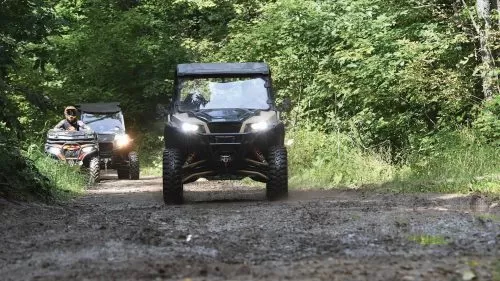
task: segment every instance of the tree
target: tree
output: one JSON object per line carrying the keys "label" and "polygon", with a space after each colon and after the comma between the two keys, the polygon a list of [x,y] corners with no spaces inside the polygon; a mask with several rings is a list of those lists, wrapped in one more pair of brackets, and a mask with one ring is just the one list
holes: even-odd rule
{"label": "tree", "polygon": [[13,135],[18,135],[22,132],[21,125],[19,120],[21,107],[26,105],[43,106],[44,99],[40,98],[40,93],[33,92],[30,88],[20,87],[15,82],[13,76],[20,65],[19,61],[25,58],[31,60],[30,68],[35,69],[43,69],[46,62],[46,55],[48,46],[47,37],[56,31],[54,16],[50,1],[6,0],[0,2],[0,115],[0,132]]}
{"label": "tree", "polygon": [[494,74],[494,58],[493,53],[491,47],[490,39],[491,31],[491,5],[490,0],[477,0],[476,5],[477,12],[480,21],[477,27],[477,31],[479,36],[480,48],[480,54],[482,63],[481,70],[483,94],[484,94],[485,100],[490,100],[493,95],[495,85]]}

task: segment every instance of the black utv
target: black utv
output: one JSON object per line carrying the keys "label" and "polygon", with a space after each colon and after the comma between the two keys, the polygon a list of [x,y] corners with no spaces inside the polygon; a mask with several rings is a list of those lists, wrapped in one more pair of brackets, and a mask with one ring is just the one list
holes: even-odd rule
{"label": "black utv", "polygon": [[109,103],[89,103],[76,105],[80,112],[80,119],[97,133],[99,145],[100,157],[101,160],[100,165],[101,169],[116,169],[118,174],[118,179],[130,179],[135,180],[139,179],[140,169],[138,155],[133,149],[133,145],[132,140],[126,132],[124,119],[122,111],[118,102],[113,102]]}
{"label": "black utv", "polygon": [[266,183],[266,194],[269,201],[286,197],[288,193],[287,152],[284,143],[284,125],[279,116],[271,85],[270,69],[266,63],[194,63],[178,65],[176,70],[175,93],[168,112],[168,118],[164,133],[165,147],[163,157],[163,197],[166,204],[181,204],[183,200],[183,184],[195,181],[199,178],[215,180],[241,179],[247,176],[254,180]]}

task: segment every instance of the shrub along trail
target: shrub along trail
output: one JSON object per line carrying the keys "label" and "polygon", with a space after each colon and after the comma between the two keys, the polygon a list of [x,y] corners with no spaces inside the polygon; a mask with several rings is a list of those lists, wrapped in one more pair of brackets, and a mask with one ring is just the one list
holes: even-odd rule
{"label": "shrub along trail", "polygon": [[164,206],[161,195],[161,178],[147,178],[139,181],[106,180],[98,187],[89,191],[88,195],[57,206],[0,201],[0,275],[2,280],[65,280],[69,279],[134,280],[138,279],[211,280],[233,279],[296,280],[473,280],[499,280],[500,276],[500,208],[495,198],[477,198],[469,196],[425,194],[385,194],[374,191],[292,191],[288,201],[266,202],[263,188],[237,186],[233,183],[197,183],[186,187],[186,204],[181,206]]}

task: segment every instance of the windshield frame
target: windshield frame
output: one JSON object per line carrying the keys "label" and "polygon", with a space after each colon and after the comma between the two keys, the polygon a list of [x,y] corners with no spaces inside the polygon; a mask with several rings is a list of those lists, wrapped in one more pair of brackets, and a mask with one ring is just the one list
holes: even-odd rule
{"label": "windshield frame", "polygon": [[[94,131],[99,134],[109,134],[124,133],[126,129],[124,119],[123,113],[120,111],[116,112],[81,112],[80,119],[85,124],[91,128]],[[97,130],[92,127],[92,122],[97,119],[103,120],[108,118],[118,120],[121,124],[121,128],[120,126],[119,130],[113,131],[105,131],[101,132]],[[87,120],[89,119],[84,117],[88,115],[98,116],[102,116],[98,118],[94,118],[90,121]],[[102,118],[106,116],[110,116],[113,115],[118,115],[118,118],[110,118],[112,117]]]}
{"label": "windshield frame", "polygon": [[[183,113],[189,112],[193,112],[193,110],[181,110],[181,105],[180,107],[181,99],[182,82],[187,81],[198,79],[221,78],[221,79],[228,78],[239,78],[243,80],[248,79],[253,79],[260,78],[264,80],[267,94],[267,100],[268,108],[264,109],[257,109],[263,111],[267,111],[276,110],[276,106],[272,89],[272,81],[270,76],[261,74],[244,75],[240,74],[230,75],[215,75],[212,74],[208,75],[201,75],[177,76],[174,83],[175,91],[175,95],[171,106],[172,106],[173,111]],[[196,111],[210,110],[214,110],[212,109],[201,109]],[[242,107],[234,107],[233,109],[237,109]],[[223,109],[229,109],[228,107]]]}

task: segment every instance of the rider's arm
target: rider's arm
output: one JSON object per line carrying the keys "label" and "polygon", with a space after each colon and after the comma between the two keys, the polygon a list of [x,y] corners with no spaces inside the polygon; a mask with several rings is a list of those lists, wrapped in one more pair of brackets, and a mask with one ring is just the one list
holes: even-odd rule
{"label": "rider's arm", "polygon": [[65,120],[63,120],[59,122],[54,128],[54,129],[59,130],[63,130],[64,128],[64,126]]}

